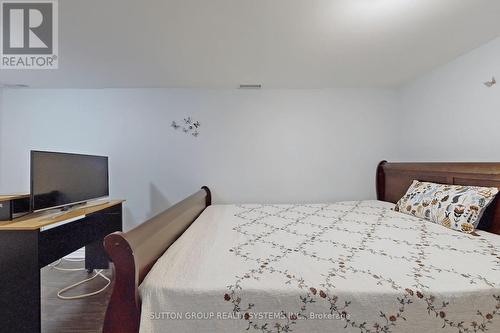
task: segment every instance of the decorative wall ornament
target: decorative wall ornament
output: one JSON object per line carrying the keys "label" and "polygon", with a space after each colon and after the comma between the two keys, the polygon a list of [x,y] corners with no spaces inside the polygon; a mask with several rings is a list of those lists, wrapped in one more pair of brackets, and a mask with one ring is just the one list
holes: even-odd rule
{"label": "decorative wall ornament", "polygon": [[183,133],[187,134],[191,134],[194,138],[199,136],[199,129],[201,126],[200,122],[195,120],[191,117],[188,117],[183,119],[183,125],[178,124],[175,120],[172,122],[171,126],[174,130],[178,130],[181,129]]}
{"label": "decorative wall ornament", "polygon": [[496,81],[495,76],[494,78],[493,76],[491,81],[484,82],[484,85],[489,88],[496,84]]}

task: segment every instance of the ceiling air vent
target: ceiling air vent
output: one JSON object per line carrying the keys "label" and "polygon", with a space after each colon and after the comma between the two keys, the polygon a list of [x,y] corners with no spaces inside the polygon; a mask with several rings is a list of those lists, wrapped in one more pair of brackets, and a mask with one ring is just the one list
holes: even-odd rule
{"label": "ceiling air vent", "polygon": [[29,88],[29,85],[25,84],[18,84],[4,83],[0,83],[0,88],[12,89],[17,88]]}
{"label": "ceiling air vent", "polygon": [[240,84],[239,87],[241,89],[261,89],[262,87],[262,85],[260,84]]}

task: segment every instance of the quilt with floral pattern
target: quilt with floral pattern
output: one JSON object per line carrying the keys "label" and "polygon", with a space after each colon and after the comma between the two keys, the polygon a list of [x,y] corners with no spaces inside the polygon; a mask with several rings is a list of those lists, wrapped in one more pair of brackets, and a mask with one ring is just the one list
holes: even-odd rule
{"label": "quilt with floral pattern", "polygon": [[360,201],[329,204],[251,205],[211,205],[157,262],[140,287],[142,306],[140,332],[219,332],[223,333],[246,332],[448,332],[500,332],[500,236],[479,230],[477,236],[454,231],[420,218],[395,212],[393,204],[377,201]]}

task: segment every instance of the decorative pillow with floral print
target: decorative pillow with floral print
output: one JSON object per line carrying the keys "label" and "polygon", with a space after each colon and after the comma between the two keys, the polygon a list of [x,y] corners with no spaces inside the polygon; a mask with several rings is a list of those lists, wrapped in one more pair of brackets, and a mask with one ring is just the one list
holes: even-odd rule
{"label": "decorative pillow with floral print", "polygon": [[395,210],[406,214],[413,215],[461,232],[472,233],[477,226],[486,208],[493,200],[498,191],[496,187],[483,187],[439,184],[414,180],[404,196],[398,202],[395,207]]}

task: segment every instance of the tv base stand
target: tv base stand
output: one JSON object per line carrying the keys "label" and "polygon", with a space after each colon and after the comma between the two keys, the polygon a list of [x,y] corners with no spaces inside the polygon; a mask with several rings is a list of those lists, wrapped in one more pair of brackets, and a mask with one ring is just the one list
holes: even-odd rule
{"label": "tv base stand", "polygon": [[0,222],[0,266],[2,270],[0,276],[0,321],[2,325],[1,332],[32,333],[41,332],[40,269],[80,248],[85,246],[85,268],[89,271],[109,268],[109,259],[103,247],[103,238],[110,233],[122,230],[122,200],[103,203],[96,205],[92,203],[76,208],[54,218],[47,219],[48,212],[39,212],[11,221]]}

